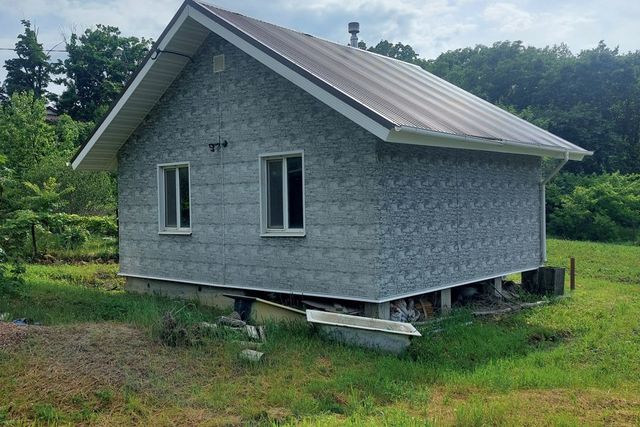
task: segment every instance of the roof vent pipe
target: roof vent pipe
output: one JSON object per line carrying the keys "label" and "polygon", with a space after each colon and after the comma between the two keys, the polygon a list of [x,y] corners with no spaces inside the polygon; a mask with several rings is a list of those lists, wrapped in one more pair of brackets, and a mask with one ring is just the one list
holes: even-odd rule
{"label": "roof vent pipe", "polygon": [[358,38],[357,34],[360,32],[359,27],[359,23],[357,22],[350,22],[348,25],[348,31],[351,35],[350,42],[350,46],[356,48],[358,47]]}

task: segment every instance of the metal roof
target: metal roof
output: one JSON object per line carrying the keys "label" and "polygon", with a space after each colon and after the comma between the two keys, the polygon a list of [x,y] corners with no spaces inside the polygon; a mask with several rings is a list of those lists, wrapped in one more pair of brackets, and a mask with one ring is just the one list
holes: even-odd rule
{"label": "metal roof", "polygon": [[235,13],[198,1],[207,10],[227,21],[277,54],[282,56],[359,103],[379,116],[381,124],[422,129],[448,134],[544,145],[568,150],[586,151],[482,99],[471,94],[415,65],[349,46],[332,42]]}
{"label": "metal roof", "polygon": [[[429,145],[563,157],[566,153],[570,158],[579,160],[591,153],[449,83],[417,66],[346,45],[335,43],[238,14],[196,0],[186,0],[178,13],[152,50],[163,44],[179,50],[175,42],[171,43],[171,38],[175,37],[181,42],[186,53],[192,54],[203,39],[203,30],[215,32],[310,93],[371,131],[385,141]],[[160,55],[158,59],[173,61],[173,70],[157,70],[158,80],[149,86],[153,90],[125,96],[125,103],[131,103],[141,113],[127,116],[128,125],[121,127],[115,137],[109,137],[109,122],[118,119],[118,114],[108,113],[101,134],[99,128],[74,160],[74,167],[78,167],[100,139],[114,146],[121,146],[137,124],[136,119],[145,115],[185,65],[177,58]],[[141,94],[144,106],[136,103]],[[102,161],[95,156],[94,166]],[[150,62],[149,57],[140,67]],[[180,13],[187,16],[179,20]]]}

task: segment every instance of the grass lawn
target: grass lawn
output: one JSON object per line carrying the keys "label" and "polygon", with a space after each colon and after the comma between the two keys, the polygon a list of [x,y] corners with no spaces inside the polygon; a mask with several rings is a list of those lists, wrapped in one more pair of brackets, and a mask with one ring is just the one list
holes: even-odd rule
{"label": "grass lawn", "polygon": [[29,266],[21,296],[0,295],[0,311],[41,322],[43,326],[0,328],[0,423],[13,424],[182,425],[290,424],[319,425],[640,425],[640,246],[631,246],[548,240],[550,265],[566,265],[570,256],[576,256],[578,271],[577,290],[569,298],[514,315],[468,323],[470,314],[456,311],[445,323],[445,332],[431,335],[428,327],[401,358],[329,343],[305,327],[268,327],[265,362],[255,365],[238,359],[239,346],[226,337],[212,337],[195,347],[166,347],[157,342],[157,327],[164,311],[175,310],[187,323],[214,319],[219,312],[166,299],[124,294],[115,273],[118,266],[105,264]]}

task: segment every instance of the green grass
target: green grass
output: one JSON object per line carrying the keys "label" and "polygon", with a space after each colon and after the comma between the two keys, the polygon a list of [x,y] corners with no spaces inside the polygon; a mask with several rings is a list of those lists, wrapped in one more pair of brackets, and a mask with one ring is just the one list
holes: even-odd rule
{"label": "green grass", "polygon": [[46,253],[50,256],[57,260],[64,261],[98,261],[117,260],[118,254],[118,244],[117,239],[110,237],[96,236],[92,236],[78,248],[65,248],[54,246],[46,248]]}
{"label": "green grass", "polygon": [[[229,336],[216,336],[195,347],[168,348],[158,343],[152,331],[164,311],[185,307],[185,302],[125,294],[115,276],[116,265],[30,265],[22,298],[0,298],[0,312],[9,311],[15,317],[29,317],[50,326],[32,334],[20,345],[0,350],[0,423],[6,422],[185,425],[269,424],[274,423],[313,425],[573,425],[640,425],[640,247],[549,239],[549,265],[566,266],[571,255],[577,257],[578,287],[569,297],[545,306],[497,319],[478,320],[461,310],[442,323],[446,331],[432,335],[425,326],[422,338],[415,340],[406,354],[396,357],[324,341],[305,326],[277,327],[269,324],[264,363],[256,365],[238,359],[239,345]],[[189,322],[213,319],[217,311],[187,305],[182,311]]]}
{"label": "green grass", "polygon": [[157,324],[165,312],[178,310],[187,307],[180,312],[196,321],[212,321],[219,312],[210,308],[198,307],[186,301],[125,293],[123,288],[124,282],[117,274],[118,264],[29,264],[25,276],[25,284],[21,286],[20,292],[16,297],[0,299],[0,313],[8,313],[14,318],[25,318],[44,325],[54,325],[83,322],[122,322],[137,326],[149,328]]}

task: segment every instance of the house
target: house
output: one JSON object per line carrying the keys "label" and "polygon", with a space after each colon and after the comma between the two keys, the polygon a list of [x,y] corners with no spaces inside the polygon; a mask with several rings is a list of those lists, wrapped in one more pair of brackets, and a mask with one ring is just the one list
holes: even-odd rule
{"label": "house", "polygon": [[[568,160],[581,160],[589,152],[512,115],[428,73],[417,66],[266,23],[193,0],[185,0],[119,98],[72,161],[72,168],[86,170],[117,170],[119,183],[120,268],[130,290],[162,292],[218,302],[220,293],[260,291],[350,300],[364,303],[367,313],[387,318],[389,301],[440,290],[445,302],[452,287],[538,268],[545,260],[544,183]],[[555,171],[543,171],[542,158],[558,159]]]}
{"label": "house", "polygon": [[55,123],[59,120],[59,116],[60,116],[58,112],[53,106],[47,104],[46,109],[46,114],[45,118],[46,122],[51,123]]}

